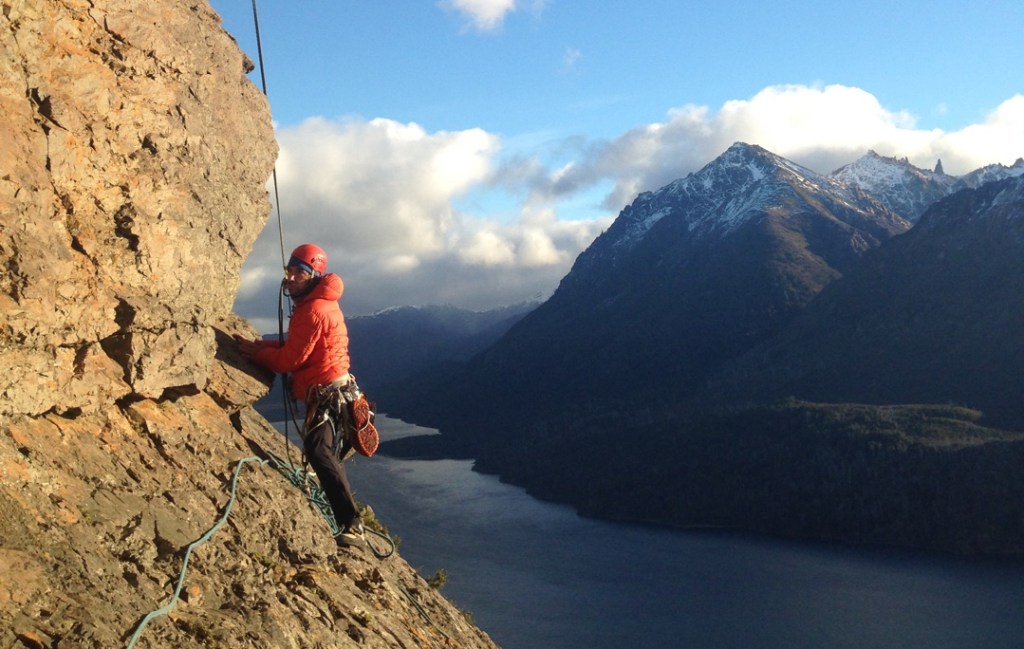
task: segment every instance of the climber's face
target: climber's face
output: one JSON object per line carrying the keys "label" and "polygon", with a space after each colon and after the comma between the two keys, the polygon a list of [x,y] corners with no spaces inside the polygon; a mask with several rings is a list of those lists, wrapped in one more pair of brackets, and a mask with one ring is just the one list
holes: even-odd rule
{"label": "climber's face", "polygon": [[297,296],[302,295],[309,286],[313,278],[312,274],[305,270],[294,266],[290,266],[286,268],[285,279],[285,287],[289,295]]}

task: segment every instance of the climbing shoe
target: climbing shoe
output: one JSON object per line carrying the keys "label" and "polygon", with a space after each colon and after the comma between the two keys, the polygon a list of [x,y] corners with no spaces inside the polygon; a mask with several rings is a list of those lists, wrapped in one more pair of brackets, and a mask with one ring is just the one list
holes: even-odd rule
{"label": "climbing shoe", "polygon": [[346,527],[336,538],[337,542],[340,547],[365,547],[366,543],[363,526],[360,522]]}

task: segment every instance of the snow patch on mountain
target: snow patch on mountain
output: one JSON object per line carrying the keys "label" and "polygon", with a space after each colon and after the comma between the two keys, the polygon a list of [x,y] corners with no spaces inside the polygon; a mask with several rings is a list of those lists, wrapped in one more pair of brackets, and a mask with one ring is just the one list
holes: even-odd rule
{"label": "snow patch on mountain", "polygon": [[[992,202],[993,207],[1017,204],[1024,207],[1024,165],[1022,165],[1021,173],[1015,175],[1016,181],[1008,182],[1007,186],[996,195]],[[1024,208],[1020,212],[1024,217]]]}
{"label": "snow patch on mountain", "polygon": [[961,189],[978,187],[989,182],[1024,175],[1024,158],[1009,167],[999,164],[990,165],[960,177],[944,174],[940,160],[932,171],[915,167],[905,158],[887,157],[871,151],[861,158],[826,175],[820,174],[755,145],[737,142],[716,159],[701,169],[654,191],[643,192],[624,210],[604,235],[611,248],[620,251],[631,248],[666,218],[679,219],[692,235],[726,234],[747,221],[798,194],[827,195],[834,205],[854,210],[867,209],[878,214],[883,207],[891,211],[890,219],[909,225],[916,222],[931,204]]}
{"label": "snow patch on mountain", "polygon": [[932,172],[917,168],[910,164],[908,159],[882,156],[873,151],[869,151],[866,155],[852,163],[844,166],[833,172],[831,176],[847,184],[860,187],[864,189],[873,188],[888,188],[906,186],[911,178],[922,179],[932,179],[936,177],[945,177],[944,173]]}
{"label": "snow patch on mountain", "polygon": [[957,188],[976,188],[986,183],[1013,177],[1019,177],[1024,175],[1024,158],[1018,158],[1014,164],[1008,167],[999,163],[985,166],[969,173],[961,177],[958,182]]}
{"label": "snow patch on mountain", "polygon": [[636,222],[625,236],[618,240],[616,245],[627,245],[644,237],[649,230],[659,221],[672,211],[671,207],[665,206],[655,210]]}

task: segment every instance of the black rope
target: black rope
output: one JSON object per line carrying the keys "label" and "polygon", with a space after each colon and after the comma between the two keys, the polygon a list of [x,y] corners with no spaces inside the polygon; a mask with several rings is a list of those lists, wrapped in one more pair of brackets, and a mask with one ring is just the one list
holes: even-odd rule
{"label": "black rope", "polygon": [[[289,421],[294,418],[296,407],[290,399],[286,377],[282,374],[281,379],[285,416],[283,436],[286,448],[286,454],[290,462]],[[253,17],[262,90],[269,102],[258,13],[256,0],[252,0]],[[277,217],[279,240],[282,268],[286,266],[283,224],[280,206],[278,184],[275,164],[272,173],[275,203],[275,209]],[[284,309],[283,305],[284,293],[284,283],[282,279],[278,300],[278,337],[279,346],[283,346],[285,342],[284,327]]]}
{"label": "black rope", "polygon": [[[265,97],[269,98],[267,87],[261,40],[257,7],[256,0],[252,0],[252,5],[258,56],[262,87]],[[278,184],[275,165],[272,172],[276,211],[278,218],[278,226],[281,258],[282,262],[282,268],[285,268],[286,262],[283,229],[278,188]]]}
{"label": "black rope", "polygon": [[[291,446],[289,438],[289,425],[295,418],[297,407],[289,393],[289,386],[285,373],[279,375],[282,388],[282,397],[284,409],[284,429],[283,433],[286,452],[289,462],[291,462]],[[284,281],[282,281],[279,291],[278,300],[278,343],[281,348],[285,344],[284,321],[284,304],[285,292]],[[298,424],[296,420],[296,426],[298,429]]]}

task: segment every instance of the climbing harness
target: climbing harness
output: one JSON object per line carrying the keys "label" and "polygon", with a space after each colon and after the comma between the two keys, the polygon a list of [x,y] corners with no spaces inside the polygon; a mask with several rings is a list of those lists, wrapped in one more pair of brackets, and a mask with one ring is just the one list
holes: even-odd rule
{"label": "climbing harness", "polygon": [[375,419],[375,406],[368,401],[364,393],[359,389],[354,376],[350,376],[346,382],[324,385],[312,385],[307,391],[307,414],[300,434],[304,440],[307,433],[323,425],[329,426],[332,433],[333,444],[332,451],[339,461],[344,461],[357,452],[363,456],[370,457],[376,452],[379,444],[379,435],[374,423]]}
{"label": "climbing harness", "polygon": [[252,456],[240,460],[236,466],[232,480],[230,497],[222,517],[201,537],[189,545],[185,554],[183,564],[175,591],[169,603],[165,606],[149,613],[141,620],[125,649],[132,649],[140,636],[143,630],[152,619],[170,612],[175,606],[180,596],[189,562],[193,549],[209,540],[213,535],[226,521],[230,513],[236,498],[237,485],[239,474],[243,466],[249,462],[258,462],[265,465],[267,461],[258,457]]}

